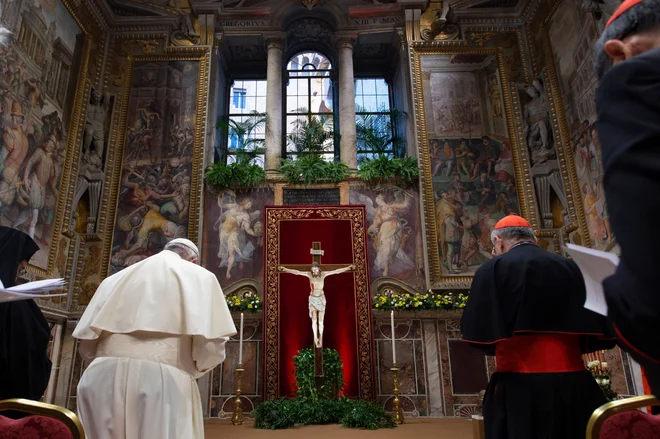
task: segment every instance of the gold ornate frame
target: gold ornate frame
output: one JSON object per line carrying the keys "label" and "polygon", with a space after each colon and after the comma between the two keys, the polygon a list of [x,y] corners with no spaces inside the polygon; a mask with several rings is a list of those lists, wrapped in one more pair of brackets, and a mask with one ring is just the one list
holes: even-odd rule
{"label": "gold ornate frame", "polygon": [[429,263],[431,286],[435,288],[469,288],[473,276],[451,276],[443,273],[439,254],[438,235],[435,220],[435,205],[428,142],[428,132],[426,119],[425,100],[422,80],[421,57],[428,56],[465,54],[472,55],[496,55],[506,117],[514,165],[514,171],[521,213],[526,218],[533,214],[532,223],[536,222],[535,197],[528,164],[521,152],[524,147],[522,140],[522,124],[518,100],[514,97],[515,89],[509,82],[503,56],[503,49],[499,47],[470,47],[465,42],[439,41],[431,42],[410,42],[410,49],[414,95],[414,104],[420,167],[420,181],[424,203],[425,232]]}
{"label": "gold ornate frame", "polygon": [[347,206],[305,207],[284,207],[266,207],[265,217],[266,227],[265,262],[265,287],[263,301],[263,341],[264,345],[263,400],[279,399],[279,368],[283,363],[280,359],[279,347],[284,335],[279,333],[279,273],[277,269],[279,263],[279,252],[283,248],[279,240],[279,224],[281,220],[310,219],[334,219],[351,221],[354,256],[355,296],[357,326],[358,364],[358,381],[360,397],[364,399],[373,399],[376,394],[375,369],[376,362],[373,347],[373,323],[368,275],[369,263],[367,258],[366,219],[365,207]]}
{"label": "gold ornate frame", "polygon": [[[107,201],[108,210],[100,212],[99,224],[104,225],[103,246],[101,254],[101,259],[103,266],[101,270],[102,277],[106,277],[110,262],[115,223],[117,214],[125,145],[131,85],[134,66],[141,62],[199,61],[193,157],[192,163],[190,201],[188,224],[188,238],[194,242],[198,241],[203,174],[204,139],[205,135],[207,114],[206,102],[208,93],[208,85],[211,50],[207,47],[190,47],[165,48],[163,54],[148,54],[136,56],[131,55],[127,56],[126,74],[123,85],[118,124],[112,128],[111,139],[110,143],[115,150],[112,168],[108,166],[109,171],[106,177],[106,185],[110,187],[109,195],[102,200]],[[152,43],[157,44],[155,40],[137,40],[148,53]],[[74,295],[77,300],[77,291]]]}
{"label": "gold ornate frame", "polygon": [[[79,27],[83,36],[83,43],[81,51],[81,62],[77,77],[73,101],[73,108],[67,131],[66,152],[58,189],[55,216],[51,233],[46,269],[30,264],[28,269],[39,277],[52,277],[55,273],[55,268],[64,269],[66,273],[60,272],[60,276],[68,280],[73,262],[73,254],[69,250],[67,258],[65,247],[67,243],[68,228],[67,221],[71,213],[73,193],[75,193],[80,154],[79,146],[85,121],[83,115],[86,108],[85,103],[89,96],[91,85],[88,75],[89,66],[92,53],[92,24],[101,27],[97,16],[89,10],[89,6],[74,3],[80,3],[73,0],[61,0],[63,5]],[[97,62],[96,80],[100,75],[100,63]],[[102,60],[103,51],[99,50],[99,60]],[[82,16],[93,22],[86,23]]]}

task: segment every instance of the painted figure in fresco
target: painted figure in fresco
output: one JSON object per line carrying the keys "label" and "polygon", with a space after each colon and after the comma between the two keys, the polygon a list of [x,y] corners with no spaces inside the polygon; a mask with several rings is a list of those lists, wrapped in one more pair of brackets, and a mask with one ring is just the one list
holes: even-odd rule
{"label": "painted figure in fresco", "polygon": [[309,315],[312,322],[312,326],[314,337],[314,343],[317,348],[322,348],[323,344],[324,318],[326,311],[326,300],[324,292],[324,281],[327,277],[352,270],[355,270],[355,265],[351,265],[332,271],[322,271],[319,264],[314,262],[309,272],[304,272],[297,270],[287,268],[283,266],[278,266],[279,271],[296,275],[304,276],[308,278],[310,282],[309,311]]}
{"label": "painted figure in fresco", "polygon": [[[56,197],[49,197],[48,190],[56,195],[57,191],[56,165],[53,156],[58,144],[55,137],[51,135],[46,140],[41,147],[35,150],[27,161],[23,176],[23,186],[19,189],[18,202],[22,207],[19,216],[11,227],[17,228],[30,218],[28,233],[33,239],[40,212],[46,207],[47,212],[53,212],[55,207],[54,202]],[[48,218],[48,223],[52,222],[52,218]],[[48,201],[50,205],[46,206]]]}
{"label": "painted figure in fresco", "polygon": [[167,240],[173,239],[179,237],[181,229],[177,224],[164,218],[156,209],[150,209],[145,215],[141,224],[135,235],[136,240],[133,244],[115,253],[113,259],[125,266],[131,265],[150,256],[147,254],[135,254],[148,249],[150,235],[153,233],[159,234]]}
{"label": "painted figure in fresco", "polygon": [[109,98],[107,95],[103,96],[99,91],[95,90],[91,93],[90,102],[87,108],[87,112],[83,137],[82,153],[84,161],[99,168],[103,159],[105,136],[105,122],[108,114],[109,106]]}
{"label": "painted figure in fresco", "polygon": [[9,125],[4,129],[2,138],[3,142],[4,155],[4,159],[0,166],[0,211],[5,207],[11,205],[17,197],[18,189],[22,183],[20,176],[20,170],[29,152],[29,143],[27,134],[23,126],[25,118],[23,113],[21,103],[14,101],[11,106],[11,111]]}
{"label": "painted figure in fresco", "polygon": [[377,195],[375,200],[376,208],[374,209],[372,203],[367,204],[372,221],[368,229],[368,233],[372,238],[374,247],[377,253],[374,264],[376,269],[382,271],[382,276],[388,276],[389,266],[396,258],[409,268],[414,268],[415,264],[405,253],[403,249],[407,237],[404,233],[407,223],[401,216],[406,213],[411,205],[412,199],[411,195],[403,192],[397,193],[403,196],[403,200],[396,200],[387,203],[383,194]]}
{"label": "painted figure in fresco", "polygon": [[489,137],[484,135],[482,138],[482,144],[478,149],[479,153],[471,176],[470,178],[475,179],[480,172],[484,172],[488,175],[492,174],[494,165],[497,158],[497,155]]}
{"label": "painted figure in fresco", "polygon": [[548,107],[546,100],[544,88],[539,81],[535,80],[532,84],[525,87],[525,91],[531,99],[524,107],[524,125],[523,136],[525,137],[531,156],[532,165],[545,162],[554,154],[551,143],[550,122]]}
{"label": "painted figure in fresco", "polygon": [[501,95],[499,87],[497,83],[497,79],[495,76],[491,76],[489,82],[488,97],[490,98],[491,110],[491,116],[496,119],[502,119],[502,102]]}
{"label": "painted figure in fresco", "polygon": [[508,141],[503,141],[502,144],[500,153],[495,163],[494,169],[497,177],[497,181],[503,182],[505,183],[514,176],[513,158]]}
{"label": "painted figure in fresco", "polygon": [[219,268],[226,267],[226,279],[231,279],[231,272],[237,262],[242,269],[244,263],[251,261],[255,246],[247,237],[261,238],[261,236],[253,228],[253,223],[262,216],[260,211],[249,212],[252,207],[252,203],[249,199],[245,199],[238,203],[235,194],[231,191],[226,191],[218,195],[218,204],[222,210],[226,209],[220,216],[214,226],[215,231],[219,229],[219,239],[220,243],[217,256],[220,260]]}
{"label": "painted figure in fresco", "polygon": [[584,183],[583,188],[585,211],[589,225],[590,236],[594,243],[601,243],[607,241],[607,229],[599,211],[599,205],[598,200],[590,184]]}
{"label": "painted figure in fresco", "polygon": [[480,200],[479,203],[479,207],[484,206],[489,206],[495,203],[496,199],[496,191],[494,183],[488,176],[486,172],[481,172],[480,179],[476,181],[476,186],[477,196]]}
{"label": "painted figure in fresco", "polygon": [[457,170],[464,173],[464,175],[469,176],[474,168],[474,160],[476,156],[468,147],[468,141],[465,139],[461,139],[460,144],[456,151],[456,160]]}

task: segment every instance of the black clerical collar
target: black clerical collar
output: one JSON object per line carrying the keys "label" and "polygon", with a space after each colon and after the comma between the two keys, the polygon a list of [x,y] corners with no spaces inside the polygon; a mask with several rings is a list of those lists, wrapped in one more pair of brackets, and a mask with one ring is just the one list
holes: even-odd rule
{"label": "black clerical collar", "polygon": [[510,247],[509,251],[517,247],[525,245],[530,245],[537,246],[534,242],[530,241],[522,241],[515,244]]}

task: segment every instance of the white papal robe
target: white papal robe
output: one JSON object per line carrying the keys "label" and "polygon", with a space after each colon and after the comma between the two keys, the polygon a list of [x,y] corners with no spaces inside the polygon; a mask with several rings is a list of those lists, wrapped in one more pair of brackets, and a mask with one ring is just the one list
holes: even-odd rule
{"label": "white papal robe", "polygon": [[207,341],[201,336],[180,336],[174,337],[164,334],[138,332],[131,334],[111,334],[102,336],[98,342],[82,341],[78,350],[85,360],[93,360],[86,370],[78,385],[77,400],[78,413],[90,439],[194,439],[204,437],[202,404],[196,380],[225,359],[225,339]]}
{"label": "white papal robe", "polygon": [[80,340],[79,351],[84,359],[93,360],[84,372],[78,385],[77,402],[79,414],[88,439],[199,439],[204,438],[202,404],[196,380],[225,359],[225,342],[237,332],[215,275],[169,251],[163,251],[108,278],[101,284],[72,335]]}

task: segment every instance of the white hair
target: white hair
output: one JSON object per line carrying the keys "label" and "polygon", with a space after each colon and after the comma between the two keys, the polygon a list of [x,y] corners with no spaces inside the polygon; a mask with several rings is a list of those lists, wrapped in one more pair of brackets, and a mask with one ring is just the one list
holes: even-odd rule
{"label": "white hair", "polygon": [[527,227],[506,227],[504,228],[496,229],[492,230],[491,235],[491,242],[495,243],[493,238],[498,237],[504,241],[511,241],[515,242],[526,241],[533,241],[535,237],[534,229]]}
{"label": "white hair", "polygon": [[199,251],[195,245],[191,241],[184,239],[178,238],[169,242],[165,245],[164,250],[172,251],[177,254],[184,259],[191,261],[196,258],[199,259]]}

